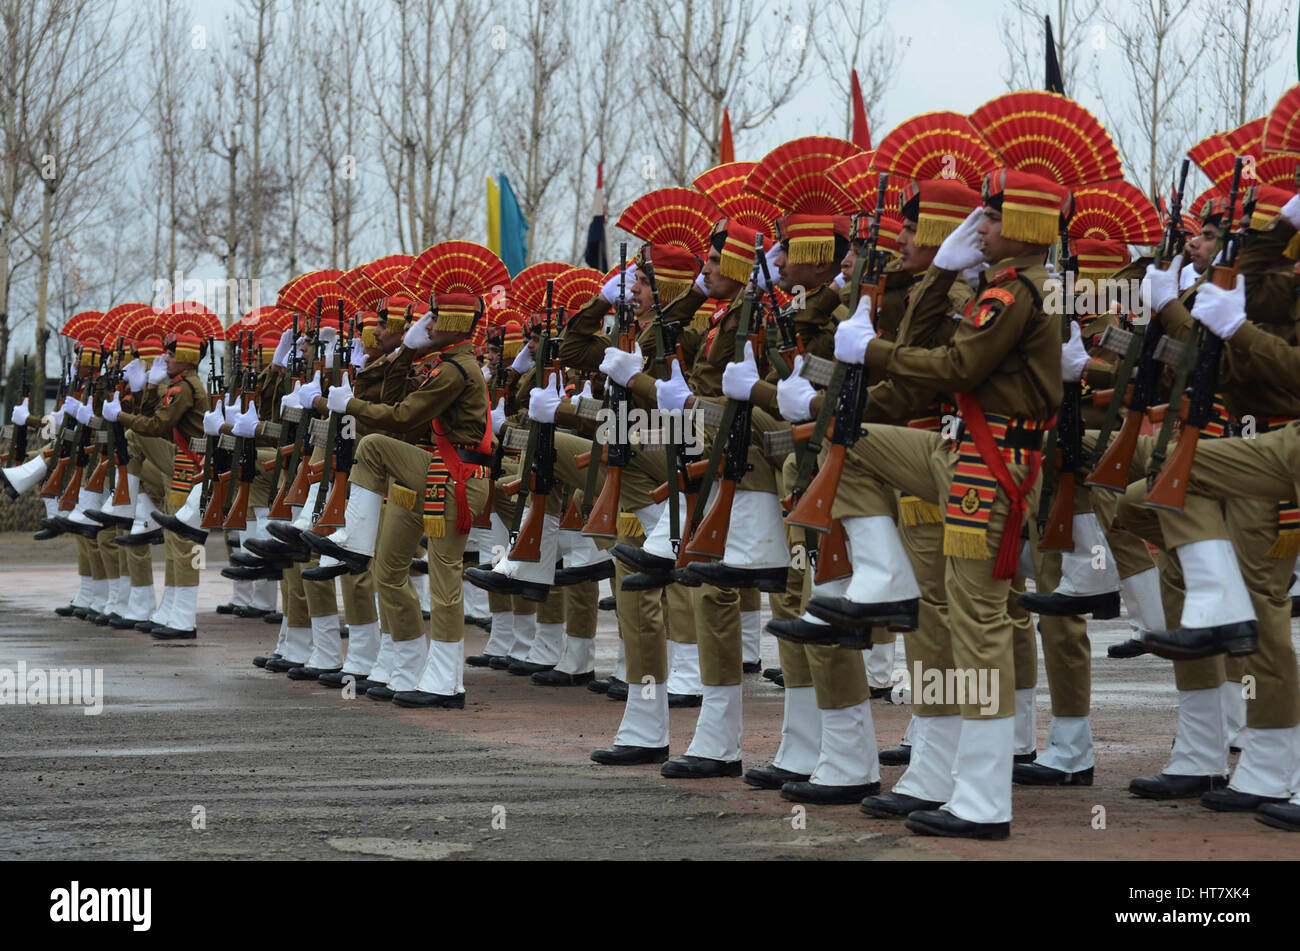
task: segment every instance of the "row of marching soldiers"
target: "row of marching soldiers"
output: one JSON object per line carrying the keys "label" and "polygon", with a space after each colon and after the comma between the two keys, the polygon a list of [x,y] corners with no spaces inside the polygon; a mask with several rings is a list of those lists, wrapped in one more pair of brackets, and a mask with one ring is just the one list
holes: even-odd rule
{"label": "row of marching soldiers", "polygon": [[[997,98],[969,115],[931,112],[901,124],[869,152],[825,136],[790,141],[756,162],[732,162],[632,202],[617,225],[644,244],[607,274],[544,263],[511,278],[491,251],[459,240],[352,269],[305,274],[282,288],[273,313],[248,317],[271,360],[244,397],[211,402],[195,370],[211,329],[193,312],[156,317],[166,373],[117,359],[121,374],[78,373],[59,409],[51,442],[5,478],[80,507],[46,529],[134,516],[128,540],[162,526],[173,601],[151,617],[155,637],[194,636],[194,577],[181,565],[208,526],[230,527],[243,481],[251,513],[232,572],[243,580],[280,580],[284,620],[264,668],[409,706],[463,708],[465,664],[530,673],[539,685],[601,684],[625,705],[611,745],[590,754],[597,764],[660,764],[665,778],[736,777],[798,803],[852,805],[921,834],[999,839],[1009,835],[1013,783],[1029,788],[1094,784],[1088,616],[1113,619],[1124,605],[1134,637],[1112,656],[1152,653],[1174,661],[1179,723],[1167,765],[1128,786],[1140,798],[1199,798],[1206,807],[1300,830],[1300,702],[1288,596],[1300,539],[1295,255],[1300,248],[1293,90],[1270,116],[1190,151],[1214,186],[1182,212],[1183,183],[1159,207],[1122,179],[1118,152],[1098,121],[1068,98],[1030,91]],[[743,673],[758,660],[744,623],[766,592],[785,690],[781,745],[772,763],[743,771]],[[894,643],[903,632],[914,714],[901,742],[880,750],[872,723],[867,658]],[[79,437],[99,419],[126,433],[128,502],[110,504],[57,470],[90,468]],[[612,577],[621,645],[616,677],[594,680],[597,583]],[[465,584],[488,591],[491,636],[482,654],[464,658]],[[171,433],[178,451],[152,465],[171,477],[169,515],[153,508],[143,477],[151,458],[139,442]],[[1036,749],[1037,627],[1053,710],[1044,751]],[[691,741],[671,758],[668,709],[674,702],[700,705]],[[1098,278],[1142,285],[1121,309],[1092,291]],[[430,620],[423,619],[412,563],[426,565]],[[343,653],[334,580],[342,587],[350,644]],[[1240,171],[1290,166],[1290,175],[1244,182]],[[885,792],[881,765],[907,767]],[[118,331],[140,354],[150,333]]]}

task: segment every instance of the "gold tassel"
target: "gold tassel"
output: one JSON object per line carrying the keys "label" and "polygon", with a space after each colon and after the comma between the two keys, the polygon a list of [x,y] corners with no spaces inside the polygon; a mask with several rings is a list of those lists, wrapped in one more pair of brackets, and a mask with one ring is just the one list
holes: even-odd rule
{"label": "gold tassel", "polygon": [[645,533],[638,518],[634,513],[620,512],[617,521],[617,531],[619,536],[635,539],[645,537]]}
{"label": "gold tassel", "polygon": [[1284,256],[1294,260],[1300,259],[1300,232],[1297,232],[1288,242],[1283,252]]}
{"label": "gold tassel", "polygon": [[988,547],[986,530],[962,528],[949,525],[945,526],[944,544],[944,556],[978,560],[985,560],[992,557]]}
{"label": "gold tassel", "polygon": [[1002,234],[1006,239],[1040,245],[1053,245],[1059,235],[1060,225],[1060,212],[1055,209],[1043,209],[1004,201]]}
{"label": "gold tassel", "polygon": [[423,519],[424,535],[429,538],[441,538],[445,537],[446,531],[446,520],[444,516],[430,516],[426,515]]}
{"label": "gold tassel", "polygon": [[415,491],[407,487],[395,483],[389,488],[388,498],[390,502],[412,511],[416,511],[418,499]]}
{"label": "gold tassel", "polygon": [[378,345],[374,329],[370,327],[364,327],[361,334],[363,345],[368,348],[376,348]]}
{"label": "gold tassel", "polygon": [[661,303],[665,305],[681,296],[694,285],[694,278],[687,280],[669,278],[656,274]]}
{"label": "gold tassel", "polygon": [[926,247],[938,247],[956,228],[962,222],[940,217],[921,214],[919,218],[914,241],[916,245]]}
{"label": "gold tassel", "polygon": [[904,525],[910,527],[922,524],[935,524],[943,522],[943,513],[939,506],[914,496],[904,495],[899,497],[899,513],[900,519]]}
{"label": "gold tassel", "polygon": [[709,313],[701,311],[696,313],[693,318],[690,325],[691,329],[705,334],[709,329],[711,317]]}
{"label": "gold tassel", "polygon": [[185,503],[189,495],[188,491],[179,491],[169,490],[168,502],[169,508],[174,512]]}
{"label": "gold tassel", "polygon": [[789,243],[788,260],[792,263],[806,263],[821,266],[831,262],[834,256],[835,244],[834,236],[815,238],[791,238]]}
{"label": "gold tassel", "polygon": [[721,264],[720,269],[723,276],[729,279],[743,284],[748,282],[752,272],[752,261],[744,260],[724,250],[721,255]]}
{"label": "gold tassel", "polygon": [[1274,559],[1295,559],[1300,556],[1300,530],[1286,530],[1280,532],[1266,553],[1267,557]]}

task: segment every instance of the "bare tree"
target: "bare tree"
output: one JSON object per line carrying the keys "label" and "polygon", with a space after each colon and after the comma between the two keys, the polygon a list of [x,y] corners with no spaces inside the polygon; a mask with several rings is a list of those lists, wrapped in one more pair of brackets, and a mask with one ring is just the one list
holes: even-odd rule
{"label": "bare tree", "polygon": [[189,29],[190,11],[181,0],[157,0],[149,40],[150,93],[146,115],[149,133],[149,186],[153,193],[155,224],[153,247],[153,273],[170,277],[180,268],[179,245],[181,176],[191,147],[189,105],[194,88],[193,73],[185,60],[194,56]]}
{"label": "bare tree", "polygon": [[845,121],[843,138],[850,139],[852,131],[851,70],[857,69],[869,126],[876,129],[883,116],[884,95],[896,79],[900,61],[910,43],[910,37],[899,38],[886,23],[890,0],[835,0],[818,22],[815,38],[816,47],[824,63],[826,75],[843,100]]}
{"label": "bare tree", "polygon": [[1107,22],[1119,37],[1131,90],[1130,95],[1104,99],[1108,126],[1132,175],[1139,181],[1145,180],[1149,196],[1159,193],[1159,184],[1168,181],[1178,157],[1193,141],[1185,138],[1187,124],[1183,122],[1181,95],[1193,74],[1187,45],[1176,29],[1182,16],[1190,9],[1192,0],[1140,0],[1122,17],[1108,17]]}
{"label": "bare tree", "polygon": [[1203,21],[1211,34],[1207,37],[1212,57],[1216,65],[1216,80],[1210,87],[1217,103],[1216,118],[1221,128],[1235,128],[1267,112],[1273,103],[1269,90],[1257,80],[1275,60],[1279,43],[1291,34],[1291,11],[1282,5],[1266,3],[1261,0],[1207,0],[1202,5]]}
{"label": "bare tree", "polygon": [[1044,81],[1045,49],[1044,16],[1051,16],[1062,80],[1067,94],[1075,97],[1087,79],[1095,77],[1095,70],[1085,72],[1083,64],[1086,57],[1095,58],[1095,52],[1104,47],[1107,41],[1100,0],[1009,0],[1010,11],[1002,20],[1003,43],[1007,54],[1003,77],[1010,91],[1042,88]]}
{"label": "bare tree", "polygon": [[[664,175],[646,175],[657,185],[682,184],[717,160],[723,108],[729,109],[734,135],[763,125],[803,87],[814,6],[808,4],[806,21],[795,21],[792,4],[784,3],[780,8],[737,0],[682,0],[674,4],[648,5],[648,54],[636,63],[645,72],[650,88],[642,103],[648,114],[648,129],[666,167]],[[653,172],[653,156],[645,156],[646,172]]]}

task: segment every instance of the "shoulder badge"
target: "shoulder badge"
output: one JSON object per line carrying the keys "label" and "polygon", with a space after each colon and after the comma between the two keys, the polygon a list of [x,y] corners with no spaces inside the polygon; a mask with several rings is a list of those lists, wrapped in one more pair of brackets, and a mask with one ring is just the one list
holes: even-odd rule
{"label": "shoulder badge", "polygon": [[974,303],[974,311],[972,317],[973,326],[977,329],[982,329],[991,325],[1005,308],[1011,306],[1015,301],[1014,294],[1000,287],[988,287]]}
{"label": "shoulder badge", "polygon": [[1017,271],[1013,266],[999,271],[992,275],[990,280],[990,284],[997,285],[1008,283],[1017,279]]}

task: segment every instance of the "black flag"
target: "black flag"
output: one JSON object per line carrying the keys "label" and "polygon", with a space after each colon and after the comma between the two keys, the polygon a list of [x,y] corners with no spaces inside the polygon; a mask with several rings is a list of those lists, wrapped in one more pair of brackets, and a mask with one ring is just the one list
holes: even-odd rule
{"label": "black flag", "polygon": [[1064,95],[1065,91],[1057,54],[1050,17],[1045,16],[1045,89],[1050,92]]}

